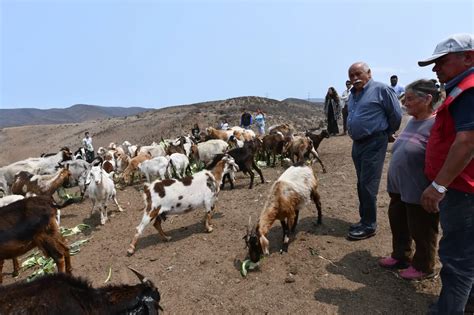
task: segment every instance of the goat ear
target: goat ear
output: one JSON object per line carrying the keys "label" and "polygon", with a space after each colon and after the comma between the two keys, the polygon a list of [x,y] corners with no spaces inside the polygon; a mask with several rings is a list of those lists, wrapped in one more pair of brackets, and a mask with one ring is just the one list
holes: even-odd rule
{"label": "goat ear", "polygon": [[145,283],[149,280],[148,279],[136,270],[134,268],[130,267],[128,267],[138,278],[141,282],[141,283]]}

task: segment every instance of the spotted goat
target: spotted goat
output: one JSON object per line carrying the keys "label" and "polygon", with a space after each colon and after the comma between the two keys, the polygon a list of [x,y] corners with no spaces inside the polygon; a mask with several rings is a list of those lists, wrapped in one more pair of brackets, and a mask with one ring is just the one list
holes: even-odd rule
{"label": "spotted goat", "polygon": [[144,193],[145,207],[143,216],[141,222],[136,228],[136,232],[128,250],[128,255],[134,255],[137,242],[145,227],[152,221],[154,221],[154,226],[164,240],[170,241],[171,237],[165,234],[161,226],[161,222],[165,220],[167,215],[183,214],[200,207],[204,207],[206,211],[205,220],[205,228],[207,232],[212,232],[211,217],[218,195],[223,174],[230,168],[237,168],[234,159],[226,154],[216,165],[212,171],[206,170],[196,173],[192,176],[185,177],[177,180],[173,179],[157,180],[149,184],[144,184]]}

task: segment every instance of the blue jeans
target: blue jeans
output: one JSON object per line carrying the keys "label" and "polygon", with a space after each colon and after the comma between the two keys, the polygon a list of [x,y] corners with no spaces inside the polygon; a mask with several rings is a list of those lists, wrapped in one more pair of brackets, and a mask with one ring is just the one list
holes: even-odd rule
{"label": "blue jeans", "polygon": [[388,142],[388,135],[384,132],[379,132],[361,140],[354,140],[352,148],[352,157],[357,175],[357,189],[359,201],[359,212],[361,219],[361,223],[365,226],[371,228],[376,229],[377,196],[383,168]]}
{"label": "blue jeans", "polygon": [[438,314],[463,314],[465,306],[470,295],[474,293],[473,289],[474,277],[474,194],[470,194],[455,190],[449,189],[445,197],[440,203],[440,220],[443,233],[439,246],[439,254],[442,267],[440,274],[442,282],[442,289],[436,307]]}

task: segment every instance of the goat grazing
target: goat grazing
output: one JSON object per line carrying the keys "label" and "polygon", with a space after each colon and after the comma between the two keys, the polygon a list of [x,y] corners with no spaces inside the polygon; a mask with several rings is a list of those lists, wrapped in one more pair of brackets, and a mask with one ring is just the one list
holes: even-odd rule
{"label": "goat grazing", "polygon": [[252,262],[258,262],[262,254],[269,255],[269,241],[266,236],[275,220],[280,220],[283,231],[283,251],[287,251],[289,242],[289,231],[294,235],[296,228],[300,209],[311,199],[315,203],[318,214],[317,224],[321,224],[322,218],[320,197],[317,191],[318,184],[311,167],[300,164],[297,166],[293,166],[287,169],[272,186],[270,194],[258,221],[254,231],[247,229],[247,233],[244,238],[249,249],[249,257]]}
{"label": "goat grazing", "polygon": [[205,207],[206,211],[205,220],[205,228],[207,232],[212,232],[211,217],[211,213],[214,209],[219,191],[219,185],[222,178],[222,174],[226,172],[227,168],[236,166],[233,158],[225,155],[212,171],[205,170],[179,180],[169,179],[155,181],[149,184],[144,184],[144,193],[145,207],[143,216],[141,222],[137,227],[136,232],[127,252],[129,256],[134,254],[137,242],[144,229],[150,222],[154,220],[154,226],[164,240],[170,241],[171,237],[166,235],[161,226],[161,222],[166,219],[166,215],[181,214],[194,210],[199,207]]}
{"label": "goat grazing", "polygon": [[136,285],[111,285],[95,289],[87,281],[64,274],[49,275],[30,282],[14,284],[0,288],[0,314],[91,314],[95,315],[110,314],[158,314],[162,309],[160,305],[160,293],[153,283],[135,270],[130,268],[137,276],[141,283]]}
{"label": "goat grazing", "polygon": [[124,211],[117,201],[116,196],[116,192],[113,181],[110,176],[102,167],[98,166],[94,166],[89,173],[88,177],[86,180],[87,189],[86,192],[92,202],[91,216],[93,212],[97,202],[101,215],[101,223],[103,226],[108,219],[107,214],[107,204],[109,200],[113,200],[117,207],[120,212]]}
{"label": "goat grazing", "polygon": [[32,193],[38,195],[43,195],[52,196],[57,189],[62,186],[69,183],[69,178],[71,174],[69,170],[69,166],[67,163],[65,168],[61,168],[53,175],[35,175],[25,171],[22,171],[15,175],[15,178],[11,188],[11,193],[16,194],[24,195],[27,193]]}
{"label": "goat grazing", "polygon": [[37,246],[45,256],[52,257],[56,264],[59,272],[66,272],[70,273],[72,269],[70,261],[69,249],[64,238],[60,233],[58,224],[56,218],[57,210],[52,205],[52,201],[50,196],[38,196],[19,200],[0,208],[0,242],[0,284],[2,281],[2,274],[3,264],[5,259],[12,259],[22,255]]}

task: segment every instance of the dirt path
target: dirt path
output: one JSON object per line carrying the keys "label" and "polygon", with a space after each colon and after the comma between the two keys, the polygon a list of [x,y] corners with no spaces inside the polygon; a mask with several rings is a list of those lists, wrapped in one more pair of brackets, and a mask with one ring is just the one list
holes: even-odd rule
{"label": "dirt path", "polygon": [[[378,234],[370,239],[352,243],[345,238],[349,224],[358,221],[356,179],[350,154],[351,140],[347,137],[333,137],[323,141],[319,150],[328,172],[322,175],[319,165],[315,166],[320,183],[323,211],[323,225],[315,226],[315,208],[313,204],[301,212],[296,239],[291,243],[287,254],[278,254],[281,243],[281,228],[276,224],[270,232],[271,255],[263,260],[259,271],[249,273],[247,278],[242,278],[238,269],[239,261],[245,258],[244,235],[249,216],[255,221],[259,215],[273,181],[283,172],[282,168],[265,168],[263,172],[267,183],[261,185],[257,177],[257,185],[251,190],[247,189],[249,179],[239,173],[236,188],[232,191],[227,189],[221,192],[218,203],[219,212],[214,216],[215,231],[210,234],[205,233],[202,222],[203,210],[168,219],[162,227],[174,239],[167,243],[161,241],[153,227],[149,225],[139,241],[135,256],[127,257],[126,252],[136,227],[141,219],[143,203],[139,185],[118,191],[118,200],[127,211],[118,214],[114,205],[108,206],[113,216],[105,226],[100,226],[97,212],[90,217],[90,200],[68,207],[63,211],[62,224],[68,228],[84,222],[93,227],[78,235],[70,238],[68,242],[89,237],[89,242],[83,245],[79,254],[73,257],[74,274],[89,279],[96,287],[104,284],[110,266],[112,270],[111,283],[136,283],[136,278],[125,266],[132,266],[154,281],[162,295],[162,305],[166,313],[177,314],[204,313],[218,314],[232,313],[369,314],[425,314],[428,305],[436,298],[440,288],[439,278],[417,282],[408,282],[397,278],[396,274],[378,267],[376,259],[391,252],[391,237],[387,215],[388,197],[385,191],[385,169],[378,200]],[[23,271],[18,279],[11,279],[11,265],[8,261],[4,271],[6,284],[26,278],[32,271]]]}

